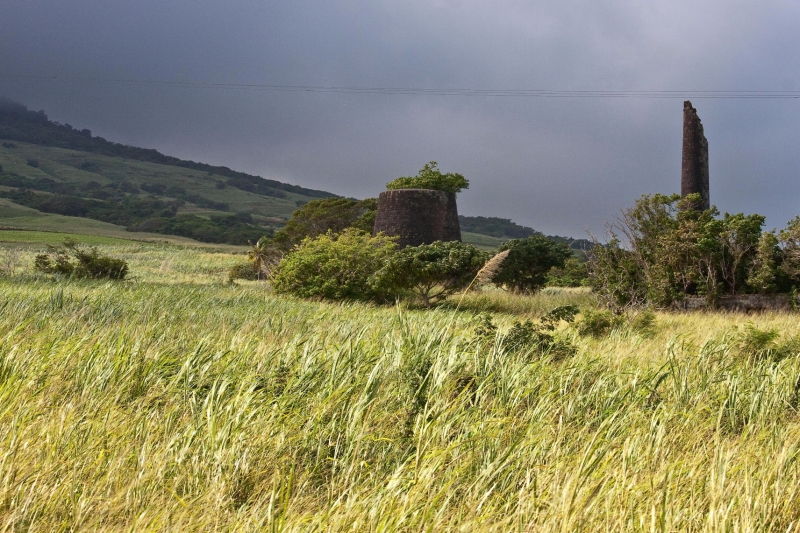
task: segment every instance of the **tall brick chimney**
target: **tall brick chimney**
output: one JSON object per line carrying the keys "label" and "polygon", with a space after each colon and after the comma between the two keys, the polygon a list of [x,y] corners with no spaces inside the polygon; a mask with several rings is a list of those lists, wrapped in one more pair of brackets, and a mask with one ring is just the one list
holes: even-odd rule
{"label": "tall brick chimney", "polygon": [[695,207],[704,210],[710,208],[709,180],[708,142],[704,134],[703,127],[695,108],[693,108],[690,101],[684,101],[684,108],[681,185],[681,195],[685,196],[694,193],[699,193],[701,197],[701,203]]}

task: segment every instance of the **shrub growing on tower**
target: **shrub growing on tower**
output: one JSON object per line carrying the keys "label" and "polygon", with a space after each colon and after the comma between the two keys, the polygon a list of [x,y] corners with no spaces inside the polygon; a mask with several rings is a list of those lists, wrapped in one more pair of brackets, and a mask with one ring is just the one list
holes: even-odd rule
{"label": "shrub growing on tower", "polygon": [[462,175],[458,173],[442,173],[437,167],[437,161],[430,161],[419,171],[417,176],[401,177],[387,183],[386,187],[388,190],[401,189],[428,189],[445,191],[446,192],[457,193],[469,187],[469,181]]}

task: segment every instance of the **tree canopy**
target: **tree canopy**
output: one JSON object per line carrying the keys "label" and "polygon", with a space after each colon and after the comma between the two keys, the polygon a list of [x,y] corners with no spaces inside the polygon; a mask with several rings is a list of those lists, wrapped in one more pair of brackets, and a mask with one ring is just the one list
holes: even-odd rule
{"label": "tree canopy", "polygon": [[513,239],[501,245],[500,250],[509,250],[508,256],[503,262],[498,271],[492,278],[492,283],[515,292],[533,292],[543,287],[547,282],[549,273],[553,267],[563,268],[566,261],[572,254],[568,246],[563,243],[558,243],[541,235],[533,235],[524,239]]}
{"label": "tree canopy", "polygon": [[610,227],[610,242],[592,249],[588,266],[591,284],[608,306],[620,308],[642,305],[665,307],[690,295],[704,295],[711,302],[719,296],[749,293],[787,292],[798,283],[800,270],[795,271],[794,244],[800,232],[794,220],[778,236],[773,232],[762,232],[765,217],[757,214],[720,214],[714,205],[705,210],[697,210],[698,195],[655,195],[643,195],[633,207],[623,210],[617,222]]}
{"label": "tree canopy", "polygon": [[273,241],[274,245],[283,250],[287,250],[309,237],[313,238],[328,232],[339,233],[348,228],[352,227],[368,233],[372,233],[377,207],[377,200],[373,198],[358,200],[338,197],[311,201],[293,212],[292,216],[283,228],[276,233]]}
{"label": "tree canopy", "polygon": [[407,247],[393,254],[385,266],[376,276],[386,284],[409,291],[421,299],[424,304],[429,307],[468,285],[483,265],[488,255],[471,245],[456,241],[446,242],[437,241],[431,244]]}

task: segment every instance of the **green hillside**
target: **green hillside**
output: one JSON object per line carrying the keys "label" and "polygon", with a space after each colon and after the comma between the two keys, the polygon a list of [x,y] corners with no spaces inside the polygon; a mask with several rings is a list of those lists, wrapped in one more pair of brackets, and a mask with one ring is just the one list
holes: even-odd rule
{"label": "green hillside", "polygon": [[[44,111],[32,112],[22,105],[0,98],[0,228],[52,231],[150,241],[167,235],[170,242],[199,242],[244,245],[279,229],[298,207],[312,200],[336,196],[330,193],[253,176],[224,167],[183,160],[162,154],[155,150],[133,147],[111,142],[69,125],[50,121]],[[509,239],[540,233],[504,218],[460,216],[464,241],[485,249],[493,249]],[[568,243],[577,252],[591,245],[586,241],[554,236],[554,240]]]}
{"label": "green hillside", "polygon": [[[71,126],[50,121],[44,113],[30,111],[23,105],[0,99],[0,198],[34,210],[20,218],[17,208],[0,210],[0,226],[23,227],[20,222],[40,218],[42,223],[53,222],[45,214],[92,220],[112,225],[122,231],[180,236],[203,242],[245,244],[281,226],[298,206],[315,199],[336,196],[330,193],[265,179],[222,167],[182,160],[152,150],[120,145],[92,135],[89,130],[78,131]],[[65,220],[68,232],[81,223]]]}
{"label": "green hillside", "polygon": [[[45,219],[42,214],[87,218],[111,224],[120,228],[140,229],[146,232],[178,235],[206,242],[227,242],[233,244],[244,244],[283,224],[297,207],[316,198],[298,192],[280,191],[271,195],[248,191],[229,185],[224,177],[173,165],[167,165],[16,141],[3,141],[0,145],[0,198],[6,198],[5,207],[0,214],[0,225],[20,227],[10,223],[9,218],[19,218],[19,207],[27,206],[26,216]],[[14,202],[15,208],[11,209],[9,201]]]}

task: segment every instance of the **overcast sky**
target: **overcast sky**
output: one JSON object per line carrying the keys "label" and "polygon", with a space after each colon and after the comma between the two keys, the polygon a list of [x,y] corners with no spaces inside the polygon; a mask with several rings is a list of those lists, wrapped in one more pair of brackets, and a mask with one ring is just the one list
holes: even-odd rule
{"label": "overcast sky", "polygon": [[[458,198],[460,214],[505,217],[547,233],[584,237],[586,227],[594,231],[642,194],[679,192],[683,98],[555,98],[459,95],[330,93],[201,86],[206,83],[440,89],[514,89],[650,91],[800,91],[800,3],[795,0],[695,0],[403,1],[125,0],[3,0],[0,19],[0,93],[35,110],[44,109],[52,120],[87,129],[107,139],[353,197],[376,196],[392,178],[415,174],[427,160],[437,160],[442,170],[463,173],[472,183]],[[723,211],[766,214],[769,227],[781,227],[800,211],[800,99],[693,99],[710,145],[711,201]],[[190,82],[186,87],[145,81]]]}

